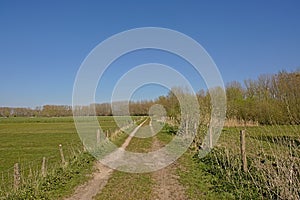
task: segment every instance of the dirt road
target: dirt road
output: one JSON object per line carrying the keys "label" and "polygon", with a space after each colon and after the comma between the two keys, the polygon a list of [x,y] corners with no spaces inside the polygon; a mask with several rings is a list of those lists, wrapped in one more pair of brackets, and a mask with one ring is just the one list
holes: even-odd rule
{"label": "dirt road", "polygon": [[[152,179],[155,183],[151,194],[151,199],[158,200],[183,200],[187,199],[185,195],[184,187],[179,183],[178,178],[176,174],[176,169],[177,165],[175,161],[175,163],[169,166],[160,170],[151,173]],[[65,200],[89,200],[94,198],[97,194],[101,192],[109,180],[110,176],[115,171],[105,166],[98,161],[95,166],[96,170],[93,174],[91,179],[85,184],[78,187],[72,196]],[[121,149],[126,149],[130,142],[133,137],[138,130],[147,120],[146,120],[141,124],[133,131],[131,133],[122,145]],[[150,150],[152,151],[161,148],[164,144],[155,137],[153,137],[152,144]],[[151,120],[149,124],[152,132],[153,130]],[[116,151],[111,154],[118,154]],[[155,133],[152,134],[155,135]]]}

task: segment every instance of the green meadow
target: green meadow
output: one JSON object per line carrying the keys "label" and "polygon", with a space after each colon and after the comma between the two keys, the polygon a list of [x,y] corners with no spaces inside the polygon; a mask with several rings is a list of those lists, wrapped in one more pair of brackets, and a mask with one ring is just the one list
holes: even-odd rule
{"label": "green meadow", "polygon": [[[10,169],[17,162],[24,165],[25,164],[35,162],[40,163],[43,157],[49,158],[54,161],[60,160],[59,148],[58,147],[61,143],[66,152],[66,156],[68,156],[68,151],[78,147],[82,144],[76,130],[73,117],[54,117],[50,118],[42,117],[31,118],[19,117],[14,118],[0,118],[0,172]],[[117,126],[113,118],[109,116],[99,117],[98,118],[99,123],[104,131],[113,131],[117,129]]]}

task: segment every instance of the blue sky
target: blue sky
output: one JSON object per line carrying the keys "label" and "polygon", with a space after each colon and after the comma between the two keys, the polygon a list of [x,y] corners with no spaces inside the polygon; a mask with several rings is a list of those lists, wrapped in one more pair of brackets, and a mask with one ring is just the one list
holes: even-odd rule
{"label": "blue sky", "polygon": [[[203,46],[214,60],[220,71],[225,83],[236,80],[241,82],[246,79],[255,78],[261,74],[275,73],[283,69],[288,71],[295,70],[300,67],[300,20],[299,13],[300,5],[299,1],[200,1],[72,1],[9,1],[1,0],[0,6],[0,106],[15,106],[32,107],[47,104],[66,104],[71,105],[73,85],[77,71],[85,58],[93,48],[102,41],[115,34],[129,29],[141,27],[162,27],[177,30],[193,38]],[[100,102],[107,101],[114,83],[125,71],[133,65],[151,62],[160,62],[180,67],[195,87],[195,89],[199,89],[203,86],[199,77],[193,76],[193,72],[188,70],[188,64],[171,55],[163,55],[159,56],[159,52],[143,51],[116,61],[106,76],[96,95],[96,100]],[[136,99],[153,98],[167,91],[155,86],[142,89],[135,94]]]}

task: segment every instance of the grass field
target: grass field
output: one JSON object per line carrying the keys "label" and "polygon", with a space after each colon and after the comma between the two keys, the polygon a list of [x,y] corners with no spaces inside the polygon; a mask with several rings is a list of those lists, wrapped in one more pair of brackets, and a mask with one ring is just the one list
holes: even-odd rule
{"label": "grass field", "polygon": [[[61,144],[67,149],[71,146],[79,146],[81,143],[74,124],[73,117],[61,117],[45,118],[41,117],[37,118],[28,118],[18,117],[16,118],[0,118],[0,172],[12,168],[15,162],[26,163],[36,161],[40,162],[44,156],[53,158],[54,159],[59,159],[58,145]],[[104,131],[108,130],[112,131],[118,128],[112,117],[98,117],[99,123]],[[136,119],[139,117],[133,117]]]}
{"label": "grass field", "polygon": [[[275,153],[281,153],[288,152],[290,145],[289,143],[293,143],[294,145],[299,146],[300,144],[300,126],[258,126],[254,127],[246,127],[246,140],[247,152],[251,154],[257,153],[259,149],[264,150],[265,152],[270,154]],[[240,130],[245,128],[236,128],[232,127],[230,128],[224,128],[221,135],[219,142],[219,146],[225,147],[235,152],[239,151],[239,139]]]}
{"label": "grass field", "polygon": [[[54,159],[59,159],[58,145],[62,144],[64,148],[73,145],[80,145],[80,140],[76,132],[73,122],[68,119],[63,118],[60,122],[56,119],[55,121],[44,119],[35,119],[35,122],[31,119],[27,120],[21,119],[16,118],[16,121],[13,120],[1,121],[0,126],[0,161],[1,165],[0,167],[0,171],[13,167],[14,163],[18,162],[23,164],[37,160],[41,160],[43,156],[48,157],[54,157]],[[41,120],[42,122],[38,121]]]}
{"label": "grass field", "polygon": [[[21,174],[24,176],[28,176],[31,170],[33,171],[37,170],[40,171],[43,157],[46,157],[47,163],[47,168],[50,170],[58,168],[61,164],[61,159],[59,149],[59,144],[62,144],[63,149],[66,160],[72,160],[76,152],[83,150],[82,142],[80,140],[75,127],[74,122],[72,117],[34,118],[27,118],[18,117],[14,118],[0,118],[0,164],[1,186],[5,186],[7,189],[12,184],[13,178],[13,167],[15,163],[20,163]],[[112,117],[98,117],[99,124],[104,131],[112,132],[118,129],[117,125]],[[120,132],[118,136],[114,141],[117,145],[122,144],[126,138],[127,134]],[[92,166],[90,165],[73,164],[72,170],[77,170],[83,167]],[[69,184],[69,187],[74,187],[80,180],[74,182]],[[87,159],[91,160],[91,157],[87,158],[78,156],[84,160]],[[136,120],[140,117],[132,117]],[[90,172],[91,168],[89,170],[84,173]],[[80,179],[84,181],[84,177]]]}

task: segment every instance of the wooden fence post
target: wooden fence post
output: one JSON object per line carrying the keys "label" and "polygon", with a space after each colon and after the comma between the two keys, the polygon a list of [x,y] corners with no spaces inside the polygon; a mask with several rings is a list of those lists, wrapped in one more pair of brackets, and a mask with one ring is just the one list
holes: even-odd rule
{"label": "wooden fence post", "polygon": [[248,171],[247,162],[246,155],[246,151],[245,136],[246,132],[245,130],[241,130],[240,133],[240,148],[241,152],[242,166],[243,171],[246,172]]}
{"label": "wooden fence post", "polygon": [[32,172],[32,168],[30,166],[29,171],[28,178],[32,178],[33,174]]}
{"label": "wooden fence post", "polygon": [[17,163],[15,163],[14,168],[14,190],[18,190],[20,185],[21,180],[20,171],[19,164]]}
{"label": "wooden fence post", "polygon": [[101,134],[100,136],[101,132],[100,134],[100,129],[97,129],[96,142],[98,144],[99,144],[101,139]]}
{"label": "wooden fence post", "polygon": [[42,177],[46,177],[46,159],[44,156],[43,158],[41,170],[41,173]]}
{"label": "wooden fence post", "polygon": [[61,155],[62,165],[65,166],[66,164],[66,163],[63,151],[62,146],[63,145],[59,144],[59,148],[60,154]]}
{"label": "wooden fence post", "polygon": [[1,172],[2,176],[2,183],[4,183],[4,177],[3,172]]}
{"label": "wooden fence post", "polygon": [[83,144],[83,152],[87,152],[87,150],[85,144],[85,140],[84,138],[82,142]]}
{"label": "wooden fence post", "polygon": [[186,122],[185,127],[186,128],[185,133],[186,131],[185,135],[188,135],[189,131],[189,119],[187,114],[186,118]]}
{"label": "wooden fence post", "polygon": [[213,147],[213,139],[212,128],[213,127],[209,126],[209,148],[212,149]]}

